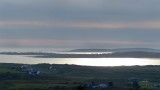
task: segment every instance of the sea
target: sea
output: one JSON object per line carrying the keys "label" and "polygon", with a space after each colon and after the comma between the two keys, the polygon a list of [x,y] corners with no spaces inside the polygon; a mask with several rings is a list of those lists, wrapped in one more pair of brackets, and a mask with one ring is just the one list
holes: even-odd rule
{"label": "sea", "polygon": [[[160,65],[160,58],[48,58],[32,57],[32,55],[0,55],[0,63],[11,63],[28,64],[40,64],[44,63],[55,64],[67,64],[74,65],[91,66],[132,66],[139,65],[137,66],[154,65]],[[45,49],[41,50],[31,49],[33,50],[25,49],[20,50],[14,49],[1,49],[0,52],[39,52],[56,53],[60,53],[71,54],[69,53],[76,54],[95,54],[95,53],[99,54],[103,53],[105,52],[81,52],[80,53],[74,52],[67,52],[57,51],[59,52],[50,49],[48,50]],[[105,53],[112,53],[110,52],[106,52]]]}

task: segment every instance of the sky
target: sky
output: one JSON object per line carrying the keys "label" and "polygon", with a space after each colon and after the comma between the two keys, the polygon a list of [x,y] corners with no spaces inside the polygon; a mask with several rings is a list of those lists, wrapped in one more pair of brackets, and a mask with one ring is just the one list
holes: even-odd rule
{"label": "sky", "polygon": [[12,47],[21,48],[25,47],[34,48],[38,48],[36,47],[43,48],[126,48],[131,47],[152,48],[156,48],[160,49],[160,5],[160,0],[0,0],[0,47],[4,48],[8,48]]}

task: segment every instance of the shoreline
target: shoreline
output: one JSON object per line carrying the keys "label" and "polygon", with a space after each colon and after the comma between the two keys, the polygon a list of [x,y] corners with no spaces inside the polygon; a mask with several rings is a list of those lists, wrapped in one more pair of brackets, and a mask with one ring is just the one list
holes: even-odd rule
{"label": "shoreline", "polygon": [[69,54],[63,53],[54,53],[38,52],[0,52],[0,55],[26,55],[30,56],[34,58],[160,58],[160,53],[154,52],[147,52],[137,51],[134,51],[130,52],[123,52],[107,53],[100,53],[94,54],[96,53],[90,54],[86,54],[80,53],[82,54],[77,54],[67,53]]}

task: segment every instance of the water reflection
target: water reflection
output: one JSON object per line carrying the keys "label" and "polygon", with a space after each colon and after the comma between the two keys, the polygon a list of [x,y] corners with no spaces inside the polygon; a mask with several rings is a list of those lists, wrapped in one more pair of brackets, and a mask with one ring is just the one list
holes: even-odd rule
{"label": "water reflection", "polygon": [[[160,61],[155,60],[151,60],[143,58],[144,59],[140,58],[141,59],[137,58],[99,58],[97,59],[93,58],[95,59],[89,58],[85,58],[87,59],[81,59],[77,60],[77,62],[75,63],[83,65],[99,66],[126,66],[141,65],[151,65],[152,64],[153,65],[158,64],[159,66],[160,63]],[[159,63],[159,64],[157,63],[158,61]]]}
{"label": "water reflection", "polygon": [[160,65],[160,59],[156,59],[144,58],[35,58],[23,56],[15,55],[0,55],[0,63],[17,63],[34,64],[43,63],[47,63],[54,64],[52,63],[59,64],[72,64],[81,65],[98,66],[125,66],[142,65]]}

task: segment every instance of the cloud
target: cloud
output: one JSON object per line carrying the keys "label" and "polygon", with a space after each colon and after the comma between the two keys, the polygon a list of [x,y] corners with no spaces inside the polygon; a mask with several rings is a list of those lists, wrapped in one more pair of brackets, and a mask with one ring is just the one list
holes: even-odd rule
{"label": "cloud", "polygon": [[[160,0],[101,0],[0,0],[0,38],[5,38],[1,40],[0,39],[1,45],[5,44],[10,45],[23,45],[21,46],[29,45],[34,46],[38,45],[45,46],[51,45],[60,46],[68,45],[69,46],[87,46],[85,45],[92,46],[108,46],[119,45],[124,46],[149,45],[154,47],[157,43],[151,41],[159,41],[160,36],[158,35],[160,31],[160,11],[159,13],[160,7]],[[109,40],[104,41],[108,38]],[[140,40],[143,42],[138,42]],[[13,39],[6,39],[11,38]]]}
{"label": "cloud", "polygon": [[69,28],[86,29],[102,29],[106,30],[117,29],[160,29],[160,21],[156,21],[140,22],[71,22],[55,21],[0,21],[0,26],[7,27],[5,26],[9,27],[13,27],[17,26],[22,27],[43,27],[60,28]]}
{"label": "cloud", "polygon": [[0,19],[3,20],[15,19],[17,20],[21,19],[32,20],[61,20],[72,21],[77,20],[90,21],[134,21],[151,20],[155,20],[159,19],[160,13],[159,11],[160,7],[159,5],[160,1],[158,0],[151,0],[153,1],[147,0],[98,0],[13,0],[0,0],[0,11],[1,15]]}
{"label": "cloud", "polygon": [[122,47],[135,46],[145,46],[156,45],[160,45],[160,43],[156,43],[156,44],[149,42],[132,41],[122,40],[70,40],[54,39],[0,39],[0,46],[19,46],[23,47],[27,46],[32,47],[44,47],[48,46],[53,47],[85,47],[83,48],[87,47],[91,47],[89,48],[95,47],[93,48],[100,47],[105,47],[110,46],[108,47],[115,46],[121,47],[124,46]]}

